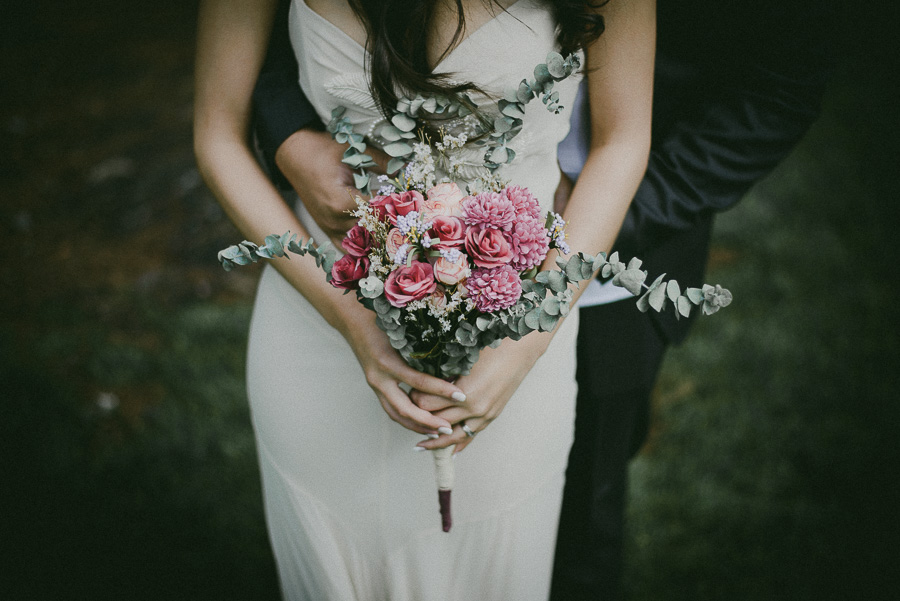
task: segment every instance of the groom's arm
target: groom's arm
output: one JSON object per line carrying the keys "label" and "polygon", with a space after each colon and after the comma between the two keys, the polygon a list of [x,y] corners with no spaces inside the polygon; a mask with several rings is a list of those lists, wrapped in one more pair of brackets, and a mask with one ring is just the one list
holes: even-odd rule
{"label": "groom's arm", "polygon": [[254,128],[259,146],[266,168],[280,188],[291,187],[276,163],[276,153],[291,136],[304,129],[322,130],[322,124],[314,108],[302,91],[298,83],[298,65],[290,44],[288,29],[288,13],[291,2],[279,0],[266,57],[253,92]]}
{"label": "groom's arm", "polygon": [[734,206],[757,181],[761,180],[789,154],[818,116],[825,81],[817,73],[791,79],[784,77],[776,80],[771,73],[757,72],[758,82],[748,82],[746,87],[702,104],[693,118],[676,124],[652,151],[647,172],[637,192],[620,238],[621,243],[629,247],[625,250],[638,254],[649,245],[676,232],[693,228],[711,214]]}
{"label": "groom's arm", "polygon": [[808,29],[793,40],[780,33],[785,43],[782,47],[746,57],[741,68],[712,93],[691,106],[688,113],[672,121],[654,145],[645,177],[640,185],[616,246],[627,254],[639,254],[651,245],[708,220],[710,213],[722,211],[736,204],[756,182],[763,178],[789,154],[819,115],[820,105],[832,64],[825,27]]}
{"label": "groom's arm", "polygon": [[[352,192],[354,187],[352,170],[342,162],[344,147],[334,141],[324,128],[316,110],[303,93],[298,82],[299,68],[291,46],[288,29],[288,15],[290,3],[282,0],[278,6],[267,55],[253,94],[254,108],[254,126],[263,161],[275,183],[284,189],[294,189],[315,222],[338,245],[345,234],[353,225],[354,219],[346,212],[355,208]],[[369,153],[379,161],[381,156],[373,151]]]}

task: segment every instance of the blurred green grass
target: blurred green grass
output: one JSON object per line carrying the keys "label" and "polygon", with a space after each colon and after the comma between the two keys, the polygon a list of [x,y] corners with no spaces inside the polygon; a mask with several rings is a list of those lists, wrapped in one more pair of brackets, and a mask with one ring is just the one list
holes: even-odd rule
{"label": "blurred green grass", "polygon": [[657,428],[647,450],[633,463],[629,516],[628,589],[633,600],[878,599],[897,599],[898,490],[896,472],[898,465],[898,296],[896,229],[898,222],[897,160],[900,156],[894,90],[878,85],[876,69],[866,64],[844,65],[836,75],[819,122],[787,161],[749,194],[738,207],[717,219],[714,254],[726,259],[714,262],[707,281],[726,282],[737,299],[721,316],[698,322],[688,343],[668,354],[657,392]]}

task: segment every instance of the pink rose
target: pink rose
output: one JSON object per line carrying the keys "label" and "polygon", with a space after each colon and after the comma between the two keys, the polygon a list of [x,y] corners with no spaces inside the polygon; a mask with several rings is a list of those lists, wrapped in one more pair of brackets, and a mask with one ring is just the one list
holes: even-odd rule
{"label": "pink rose", "polygon": [[395,256],[397,252],[402,245],[407,243],[408,239],[402,234],[398,228],[392,228],[388,233],[385,242],[385,249],[392,261]]}
{"label": "pink rose", "polygon": [[396,224],[397,216],[404,216],[413,211],[421,211],[423,206],[424,200],[423,196],[417,191],[412,190],[399,193],[395,193],[387,196],[377,196],[371,200],[369,204],[375,207],[380,220],[389,219],[392,224]]}
{"label": "pink rose", "polygon": [[434,248],[441,249],[447,249],[461,247],[465,243],[466,227],[460,218],[448,216],[437,216],[432,219],[432,227],[429,231],[430,235],[439,239],[439,242],[432,244]]}
{"label": "pink rose", "polygon": [[465,247],[467,252],[477,266],[485,268],[492,268],[507,264],[513,259],[514,253],[510,241],[502,231],[489,227],[470,227],[466,233]]}
{"label": "pink rose", "polygon": [[434,264],[433,270],[435,279],[443,284],[452,285],[457,284],[467,277],[469,271],[467,258],[464,254],[460,253],[457,261],[453,262],[443,257],[438,258]]}
{"label": "pink rose", "polygon": [[437,185],[427,191],[427,200],[424,201],[422,210],[426,221],[431,220],[437,216],[449,216],[462,217],[462,211],[460,203],[465,196],[456,184],[451,182]]}
{"label": "pink rose", "polygon": [[437,285],[434,279],[432,266],[426,262],[417,261],[408,266],[402,266],[390,273],[384,284],[384,294],[391,305],[398,308],[402,308],[410,302],[424,298],[432,294],[436,289]]}
{"label": "pink rose", "polygon": [[367,257],[357,257],[350,254],[347,254],[333,264],[332,271],[332,276],[331,285],[337,288],[349,290],[358,288],[358,281],[367,275],[370,263]]}
{"label": "pink rose", "polygon": [[372,240],[370,232],[360,225],[355,225],[347,234],[342,242],[342,246],[347,253],[354,256],[361,257],[366,256],[372,245]]}

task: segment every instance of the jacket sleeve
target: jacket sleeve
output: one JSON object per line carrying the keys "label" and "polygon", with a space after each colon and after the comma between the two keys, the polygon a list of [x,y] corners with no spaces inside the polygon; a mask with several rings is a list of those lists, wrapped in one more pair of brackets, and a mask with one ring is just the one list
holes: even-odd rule
{"label": "jacket sleeve", "polygon": [[302,91],[298,82],[298,65],[290,44],[288,29],[288,13],[291,2],[280,0],[277,9],[273,28],[265,60],[253,92],[253,118],[254,130],[265,167],[279,186],[287,187],[287,183],[275,164],[275,153],[284,141],[294,133],[305,128],[323,128],[322,124],[316,111]]}
{"label": "jacket sleeve", "polygon": [[619,240],[626,250],[638,254],[651,243],[679,231],[695,227],[712,213],[722,211],[736,204],[753,185],[767,174],[787,156],[817,118],[829,70],[829,62],[817,59],[779,68],[761,63],[750,63],[731,85],[724,85],[693,104],[685,114],[663,131],[653,146],[646,174],[638,190]]}

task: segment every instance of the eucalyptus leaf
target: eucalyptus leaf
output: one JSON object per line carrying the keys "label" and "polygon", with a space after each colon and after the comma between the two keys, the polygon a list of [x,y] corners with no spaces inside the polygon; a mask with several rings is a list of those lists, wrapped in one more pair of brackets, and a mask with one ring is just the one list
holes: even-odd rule
{"label": "eucalyptus leaf", "polygon": [[559,315],[560,311],[560,301],[554,296],[547,296],[542,303],[540,307],[542,311],[551,315]]}
{"label": "eucalyptus leaf", "polygon": [[391,118],[391,122],[400,132],[409,132],[415,130],[417,126],[416,120],[402,113],[398,113]]}
{"label": "eucalyptus leaf", "polygon": [[639,296],[642,291],[642,285],[647,276],[646,272],[636,269],[629,268],[617,274],[612,280],[613,285],[620,286],[624,288],[634,296]]}
{"label": "eucalyptus leaf", "polygon": [[556,292],[561,292],[567,289],[567,283],[564,274],[559,271],[550,271],[548,275],[548,281],[550,289]]}
{"label": "eucalyptus leaf", "polygon": [[402,158],[391,158],[387,165],[387,174],[392,175],[403,168],[407,162]]}
{"label": "eucalyptus leaf", "polygon": [[548,69],[548,65],[543,63],[537,65],[534,69],[533,73],[536,81],[539,83],[548,82],[552,81],[553,79]]}
{"label": "eucalyptus leaf", "polygon": [[680,288],[676,280],[670,280],[667,284],[666,289],[667,295],[670,301],[675,302],[679,297],[681,293]]}
{"label": "eucalyptus leaf", "polygon": [[676,302],[676,306],[678,313],[685,317],[689,317],[693,305],[691,303],[690,299],[686,296],[679,296]]}
{"label": "eucalyptus leaf", "polygon": [[370,182],[368,174],[353,173],[354,180],[354,184],[357,189],[362,190],[367,186],[368,186]]}
{"label": "eucalyptus leaf", "polygon": [[403,157],[411,153],[412,153],[412,147],[408,143],[399,141],[397,142],[393,142],[384,146],[383,150],[392,157]]}
{"label": "eucalyptus leaf", "polygon": [[660,312],[662,311],[665,305],[666,301],[665,287],[661,286],[655,286],[649,292],[649,296],[648,300],[650,305],[655,311]]}
{"label": "eucalyptus leaf", "polygon": [[494,132],[499,133],[505,133],[511,130],[512,128],[511,118],[502,116],[499,116],[494,119]]}
{"label": "eucalyptus leaf", "polygon": [[543,311],[540,315],[540,329],[543,331],[549,332],[553,330],[558,322],[559,316],[557,315],[551,315]]}
{"label": "eucalyptus leaf", "polygon": [[601,270],[603,266],[607,264],[607,261],[605,253],[601,253],[594,257],[593,256],[592,263],[592,268],[594,272]]}
{"label": "eucalyptus leaf", "polygon": [[402,131],[393,125],[387,123],[380,131],[380,136],[389,142],[399,141],[401,138]]}
{"label": "eucalyptus leaf", "polygon": [[355,154],[350,154],[349,156],[345,156],[341,161],[346,164],[352,168],[357,168],[364,162],[368,159],[371,159],[371,157],[367,155]]}
{"label": "eucalyptus leaf", "polygon": [[383,296],[374,299],[374,308],[377,314],[383,316],[385,315],[393,308],[389,301]]}
{"label": "eucalyptus leaf", "polygon": [[690,287],[686,289],[685,293],[688,298],[693,304],[698,305],[702,305],[704,298],[702,290],[697,288]]}
{"label": "eucalyptus leaf", "polygon": [[643,294],[638,300],[636,304],[637,308],[643,313],[645,313],[650,309],[649,298],[649,291]]}
{"label": "eucalyptus leaf", "polygon": [[505,164],[508,160],[508,153],[506,147],[501,146],[493,149],[490,153],[490,157],[491,161],[500,164]]}
{"label": "eucalyptus leaf", "polygon": [[405,339],[406,332],[406,328],[402,325],[398,325],[392,329],[387,329],[387,334],[389,338],[398,340],[401,339]]}
{"label": "eucalyptus leaf", "polygon": [[552,77],[558,80],[563,78],[567,75],[563,57],[557,53],[551,53],[547,58],[546,66],[549,73]]}
{"label": "eucalyptus leaf", "polygon": [[488,329],[492,324],[494,320],[492,318],[483,316],[478,316],[475,322],[476,328],[482,332]]}
{"label": "eucalyptus leaf", "polygon": [[592,278],[594,273],[593,262],[582,262],[581,267],[580,280],[587,280]]}
{"label": "eucalyptus leaf", "polygon": [[525,104],[529,102],[534,96],[534,92],[529,85],[526,80],[522,80],[516,92],[516,99],[518,103]]}
{"label": "eucalyptus leaf", "polygon": [[501,114],[517,119],[521,119],[525,114],[523,109],[519,103],[500,103],[505,105],[501,107]]}
{"label": "eucalyptus leaf", "polygon": [[425,102],[425,98],[419,94],[411,101],[410,106],[409,114],[415,116],[418,114]]}

